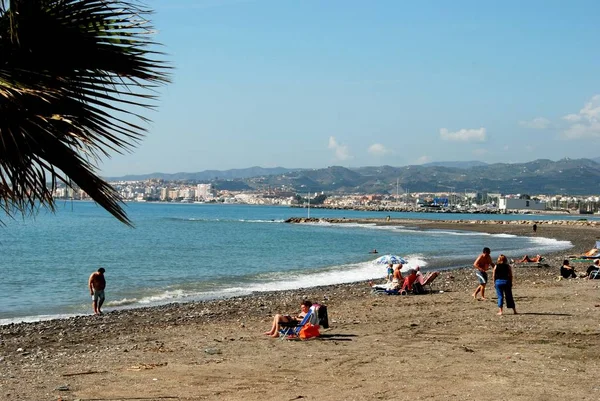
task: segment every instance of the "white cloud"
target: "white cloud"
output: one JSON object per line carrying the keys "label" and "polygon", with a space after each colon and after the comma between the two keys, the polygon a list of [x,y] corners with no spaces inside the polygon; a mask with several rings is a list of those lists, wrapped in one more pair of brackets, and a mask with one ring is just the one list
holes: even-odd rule
{"label": "white cloud", "polygon": [[592,122],[587,124],[575,124],[563,131],[562,136],[563,139],[571,140],[589,138],[600,138],[600,122]]}
{"label": "white cloud", "polygon": [[476,156],[482,156],[488,153],[488,150],[484,148],[480,148],[473,150],[472,154],[473,153]]}
{"label": "white cloud", "polygon": [[521,121],[520,120],[519,125],[529,128],[536,129],[543,129],[547,128],[550,124],[550,122],[548,119],[541,117],[537,117],[529,121]]}
{"label": "white cloud", "polygon": [[577,114],[569,114],[563,117],[563,119],[572,123],[574,123],[562,132],[561,136],[563,139],[572,140],[590,138],[600,138],[600,95],[594,95]]}
{"label": "white cloud", "polygon": [[329,141],[328,148],[334,150],[335,158],[342,161],[345,160],[350,159],[351,157],[347,146],[338,143],[335,137],[331,136],[330,135]]}
{"label": "white cloud", "polygon": [[418,165],[427,163],[431,161],[431,157],[429,156],[423,155],[416,160],[416,164]]}
{"label": "white cloud", "polygon": [[373,155],[380,156],[390,153],[390,149],[389,151],[384,145],[377,143],[375,143],[368,147],[368,152]]}
{"label": "white cloud", "polygon": [[486,139],[486,129],[482,127],[478,129],[462,129],[458,131],[454,132],[450,132],[445,128],[440,128],[440,136],[442,140],[452,141],[469,142],[484,142]]}
{"label": "white cloud", "polygon": [[592,120],[596,121],[600,115],[600,95],[594,95],[588,103],[585,104],[584,108],[580,110],[580,115],[581,115],[591,121]]}

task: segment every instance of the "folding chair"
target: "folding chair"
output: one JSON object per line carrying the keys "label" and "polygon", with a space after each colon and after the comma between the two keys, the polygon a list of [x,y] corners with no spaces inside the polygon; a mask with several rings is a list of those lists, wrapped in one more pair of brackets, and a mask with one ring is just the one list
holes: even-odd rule
{"label": "folding chair", "polygon": [[440,273],[436,271],[437,272],[429,272],[425,278],[422,284],[423,287],[429,287],[429,293],[431,294],[433,293],[432,282],[438,277]]}
{"label": "folding chair", "polygon": [[312,305],[305,317],[300,322],[296,321],[280,323],[281,328],[279,332],[280,336],[280,339],[283,339],[291,337],[297,337],[302,327],[308,323],[312,319],[314,319],[315,313],[315,305]]}

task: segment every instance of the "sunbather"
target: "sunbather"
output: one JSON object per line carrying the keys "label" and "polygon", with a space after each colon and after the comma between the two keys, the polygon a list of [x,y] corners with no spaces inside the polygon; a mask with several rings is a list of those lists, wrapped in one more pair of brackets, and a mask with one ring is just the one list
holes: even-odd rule
{"label": "sunbather", "polygon": [[274,337],[279,337],[279,331],[281,327],[281,323],[300,322],[302,321],[308,312],[312,305],[312,302],[305,300],[300,304],[301,312],[298,316],[285,315],[277,314],[274,316],[271,330],[262,334]]}
{"label": "sunbather", "polygon": [[525,255],[522,259],[518,260],[512,260],[512,263],[535,263],[539,262],[544,258],[539,254],[532,258],[531,258],[527,255]]}

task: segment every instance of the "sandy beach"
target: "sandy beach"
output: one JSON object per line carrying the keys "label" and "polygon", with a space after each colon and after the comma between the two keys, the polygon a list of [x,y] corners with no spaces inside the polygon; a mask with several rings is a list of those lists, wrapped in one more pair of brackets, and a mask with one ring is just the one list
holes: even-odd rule
{"label": "sandy beach", "polygon": [[[518,314],[497,315],[496,295],[491,282],[488,286],[487,301],[474,301],[471,295],[477,284],[472,267],[443,272],[434,283],[434,294],[401,296],[372,295],[366,282],[252,295],[248,297],[110,312],[98,317],[89,316],[0,327],[0,398],[7,400],[410,400],[600,400],[600,280],[556,280],[563,257],[588,251],[600,236],[600,226],[538,223],[537,236],[572,241],[573,249],[545,257],[546,267],[515,266],[514,292]],[[331,328],[322,331],[322,338],[307,341],[270,339],[262,335],[275,313],[296,313],[303,298],[328,305]],[[534,235],[530,223],[498,224],[494,223],[411,221],[417,227]],[[408,224],[404,219],[380,224]],[[575,264],[580,274],[589,264]]]}

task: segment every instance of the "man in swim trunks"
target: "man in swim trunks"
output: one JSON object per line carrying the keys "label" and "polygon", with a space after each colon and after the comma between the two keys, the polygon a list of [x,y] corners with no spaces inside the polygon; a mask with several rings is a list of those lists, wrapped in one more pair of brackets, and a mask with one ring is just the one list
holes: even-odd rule
{"label": "man in swim trunks", "polygon": [[95,272],[91,274],[88,285],[89,285],[90,292],[93,302],[93,310],[95,315],[99,315],[102,314],[101,309],[105,299],[104,291],[106,284],[104,275],[105,269],[101,267]]}
{"label": "man in swim trunks", "polygon": [[474,263],[473,265],[476,270],[476,275],[479,281],[479,285],[473,294],[473,298],[477,300],[477,294],[481,293],[481,299],[486,301],[485,294],[485,289],[488,279],[487,271],[495,266],[490,255],[491,251],[489,247],[485,247]]}

